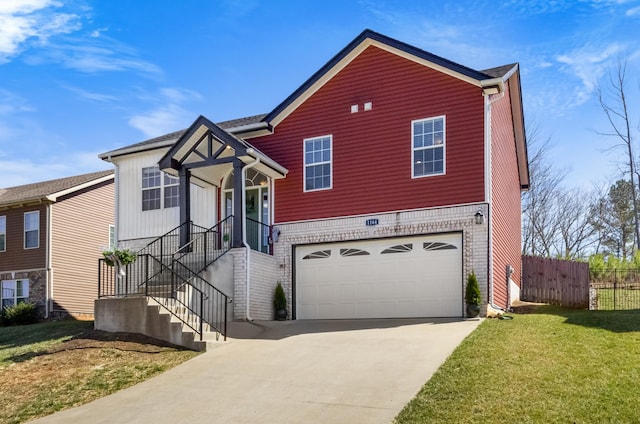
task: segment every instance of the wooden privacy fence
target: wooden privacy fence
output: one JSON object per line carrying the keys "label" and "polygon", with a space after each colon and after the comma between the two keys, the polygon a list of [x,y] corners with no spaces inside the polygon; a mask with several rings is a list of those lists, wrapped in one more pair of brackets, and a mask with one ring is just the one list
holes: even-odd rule
{"label": "wooden privacy fence", "polygon": [[589,277],[589,267],[588,263],[570,261],[530,256],[522,256],[522,278],[521,299],[525,301],[545,303],[567,307],[588,309],[590,288]]}

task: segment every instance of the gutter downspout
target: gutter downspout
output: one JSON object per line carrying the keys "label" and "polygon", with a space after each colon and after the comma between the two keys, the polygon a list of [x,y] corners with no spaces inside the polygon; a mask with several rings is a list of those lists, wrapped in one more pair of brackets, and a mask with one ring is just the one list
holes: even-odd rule
{"label": "gutter downspout", "polygon": [[45,314],[44,318],[48,320],[50,309],[51,309],[50,304],[53,298],[53,281],[52,258],[52,204],[50,203],[46,205],[46,224],[47,230],[46,253],[46,272],[47,274],[45,288]]}
{"label": "gutter downspout", "polygon": [[108,161],[112,163],[114,167],[114,191],[115,195],[114,204],[114,216],[115,238],[115,247],[119,247],[119,197],[120,192],[119,187],[119,165],[115,162],[111,162],[111,158],[109,155]]}
{"label": "gutter downspout", "polygon": [[[245,266],[246,278],[246,305],[245,318],[249,321],[253,321],[250,315],[250,253],[251,249],[247,242],[246,233],[246,210],[242,210],[242,215],[244,218],[244,224],[242,227],[242,240],[246,250],[246,262]],[[242,169],[242,208],[246,208],[246,171],[247,169],[255,166],[261,162],[259,156],[255,161],[246,165]],[[248,154],[254,153],[254,149],[250,148],[246,150]]]}

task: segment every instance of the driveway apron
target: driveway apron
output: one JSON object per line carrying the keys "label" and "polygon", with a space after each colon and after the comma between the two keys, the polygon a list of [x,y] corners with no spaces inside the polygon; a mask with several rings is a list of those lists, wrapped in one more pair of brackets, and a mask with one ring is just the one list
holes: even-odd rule
{"label": "driveway apron", "polygon": [[157,377],[88,404],[33,421],[39,423],[249,423],[389,423],[465,337],[477,327],[480,320],[441,319],[388,319],[384,320],[340,320],[233,323],[229,332],[233,337],[227,342],[218,344],[207,352]]}

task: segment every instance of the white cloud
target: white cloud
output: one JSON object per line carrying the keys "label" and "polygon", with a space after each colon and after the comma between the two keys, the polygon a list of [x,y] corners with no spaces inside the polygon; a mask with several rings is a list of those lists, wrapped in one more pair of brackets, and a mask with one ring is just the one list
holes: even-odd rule
{"label": "white cloud", "polygon": [[30,106],[26,99],[8,90],[0,88],[0,117],[11,114],[21,112],[31,112],[34,110],[32,106]]}
{"label": "white cloud", "polygon": [[640,6],[638,7],[634,7],[627,10],[625,14],[627,15],[625,16],[631,17],[640,16]]}
{"label": "white cloud", "polygon": [[99,102],[109,102],[119,100],[116,96],[88,91],[78,87],[65,84],[62,84],[62,87],[84,99]]}
{"label": "white cloud", "polygon": [[182,104],[194,101],[200,102],[204,99],[200,94],[192,90],[172,87],[166,87],[159,90],[159,95],[152,97],[145,95],[144,100],[150,101],[157,104],[156,107],[145,113],[135,115],[129,119],[129,125],[141,131],[148,138],[154,137],[185,128],[189,123],[195,119],[195,114],[183,107]]}
{"label": "white cloud", "polygon": [[4,160],[2,155],[0,155],[0,167],[3,171],[2,180],[2,187],[4,188],[76,175],[103,170],[111,168],[111,165],[97,158],[98,152],[77,152],[68,154],[63,157],[52,157],[35,160],[31,159],[22,159],[16,158],[9,160]]}
{"label": "white cloud", "polygon": [[90,37],[96,38],[101,36],[103,32],[104,32],[108,31],[108,27],[103,27],[105,28],[101,28],[93,30],[90,34]]}
{"label": "white cloud", "polygon": [[133,116],[128,122],[131,126],[141,131],[146,137],[150,138],[158,136],[184,128],[186,123],[193,119],[192,114],[180,106],[173,104],[161,106],[146,113]]}
{"label": "white cloud", "polygon": [[581,85],[577,86],[574,91],[572,105],[576,106],[585,103],[592,95],[597,88],[598,81],[605,75],[610,65],[611,60],[617,57],[624,51],[624,47],[617,43],[613,43],[606,46],[587,45],[566,54],[558,55],[555,59],[562,65],[561,70],[579,80]]}
{"label": "white cloud", "polygon": [[54,0],[0,0],[0,64],[7,62],[29,49],[29,53],[25,58],[25,62],[32,65],[39,65],[47,63],[55,63],[74,70],[87,73],[110,71],[135,71],[150,76],[156,76],[162,73],[159,67],[140,58],[136,50],[103,34],[109,29],[105,27],[95,29],[82,36],[69,36],[81,29],[81,18],[78,14],[57,12],[56,8],[63,7],[62,3]]}
{"label": "white cloud", "polygon": [[203,100],[203,97],[198,93],[192,90],[187,89],[175,88],[164,88],[160,90],[161,94],[169,100],[175,102],[180,103],[189,100]]}
{"label": "white cloud", "polygon": [[36,10],[51,6],[60,6],[60,2],[53,0],[3,0],[0,4],[0,14],[30,13]]}
{"label": "white cloud", "polygon": [[27,63],[35,65],[51,62],[60,64],[64,67],[87,73],[111,71],[137,71],[148,76],[155,76],[162,73],[161,69],[157,66],[140,58],[136,50],[109,37],[101,36],[88,39],[80,38],[68,38],[49,45],[47,49],[31,56],[26,59]]}
{"label": "white cloud", "polygon": [[53,12],[50,8],[62,6],[59,2],[48,0],[3,0],[0,4],[0,63],[7,62],[13,57],[20,53],[21,49],[32,39],[41,44],[46,44],[50,37],[60,34],[67,34],[80,28],[78,16],[74,14]]}

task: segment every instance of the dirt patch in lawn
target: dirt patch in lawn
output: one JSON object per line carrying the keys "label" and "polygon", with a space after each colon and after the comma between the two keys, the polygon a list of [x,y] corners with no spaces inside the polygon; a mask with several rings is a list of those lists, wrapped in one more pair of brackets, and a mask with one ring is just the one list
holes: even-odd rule
{"label": "dirt patch in lawn", "polygon": [[63,409],[83,404],[135,384],[175,366],[197,355],[197,353],[177,347],[165,342],[138,334],[122,333],[111,333],[95,330],[86,330],[79,334],[41,350],[23,352],[7,359],[4,366],[0,366],[0,391],[3,395],[0,399],[0,423],[17,423],[56,412]]}
{"label": "dirt patch in lawn", "polygon": [[528,314],[535,313],[540,307],[548,305],[547,304],[541,303],[526,302],[522,301],[518,301],[511,304],[511,308],[514,313],[521,314]]}

